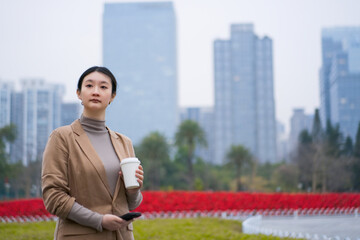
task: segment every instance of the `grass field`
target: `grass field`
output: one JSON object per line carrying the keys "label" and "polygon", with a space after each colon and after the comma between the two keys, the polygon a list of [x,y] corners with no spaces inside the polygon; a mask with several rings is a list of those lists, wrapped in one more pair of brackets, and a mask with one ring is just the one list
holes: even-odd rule
{"label": "grass field", "polygon": [[[290,239],[292,238],[282,238],[260,235],[249,235],[241,233],[241,222],[237,221],[212,218],[194,218],[190,219],[165,219],[143,220],[138,220],[134,222],[134,235],[136,240],[181,240],[185,239],[190,240],[210,239],[223,240],[261,240]],[[48,240],[53,239],[53,234],[55,227],[55,222],[40,222],[36,223],[22,223],[0,224],[0,240]]]}

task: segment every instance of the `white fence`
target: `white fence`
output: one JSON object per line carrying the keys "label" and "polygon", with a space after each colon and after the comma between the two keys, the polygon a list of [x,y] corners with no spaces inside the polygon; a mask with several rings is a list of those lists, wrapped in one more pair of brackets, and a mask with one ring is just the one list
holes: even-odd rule
{"label": "white fence", "polygon": [[[304,228],[302,232],[296,231],[286,231],[282,229],[276,229],[276,227],[263,227],[263,219],[278,219],[286,215],[281,215],[266,217],[261,216],[263,215],[258,215],[250,217],[243,222],[242,225],[243,232],[249,234],[260,234],[276,236],[281,237],[286,237],[299,238],[311,240],[360,240],[360,236],[352,237],[348,236],[328,235],[316,233],[312,231],[307,232]],[[328,219],[342,216],[351,217],[357,220],[359,219],[358,209],[348,209],[351,211],[333,211],[332,214],[315,214],[315,212],[319,213],[319,211],[294,211],[292,217],[285,218],[286,222],[292,225],[291,221],[296,221],[300,219],[310,219],[313,217],[320,217],[324,219],[328,218]],[[360,228],[360,226],[355,225],[355,228]]]}

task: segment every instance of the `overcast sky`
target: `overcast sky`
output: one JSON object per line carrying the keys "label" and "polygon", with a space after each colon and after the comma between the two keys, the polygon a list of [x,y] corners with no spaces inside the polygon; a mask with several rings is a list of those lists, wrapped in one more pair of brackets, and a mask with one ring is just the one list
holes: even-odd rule
{"label": "overcast sky", "polygon": [[[179,101],[180,106],[213,106],[213,59],[212,44],[215,39],[228,39],[231,23],[253,23],[258,37],[268,36],[273,39],[274,59],[274,89],[277,119],[284,123],[288,127],[293,108],[302,107],[309,113],[313,113],[314,109],[319,106],[319,70],[321,63],[321,29],[325,27],[344,26],[360,26],[360,1],[353,0],[187,0],[173,0],[177,18]],[[104,0],[0,0],[0,79],[17,82],[23,78],[43,78],[49,82],[66,84],[65,101],[76,101],[75,94],[77,79],[84,70],[93,65],[102,65],[102,17]],[[132,2],[130,1],[110,1],[114,2]]]}

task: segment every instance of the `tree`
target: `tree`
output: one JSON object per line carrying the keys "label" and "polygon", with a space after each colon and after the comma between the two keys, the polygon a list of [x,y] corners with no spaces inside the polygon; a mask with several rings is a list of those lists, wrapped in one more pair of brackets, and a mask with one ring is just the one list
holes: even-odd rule
{"label": "tree", "polygon": [[334,187],[329,184],[328,185],[328,181],[334,182],[332,178],[338,178],[340,183],[340,177],[344,177],[342,175],[335,177],[334,170],[338,169],[340,173],[344,173],[340,169],[344,168],[344,161],[340,161],[341,148],[342,142],[342,135],[340,131],[340,127],[338,123],[334,128],[329,119],[326,125],[326,129],[321,143],[320,144],[321,155],[322,157],[320,162],[321,168],[321,182],[322,192],[326,192],[328,189]]}
{"label": "tree", "polygon": [[194,173],[193,169],[194,153],[197,145],[202,146],[207,146],[207,144],[204,130],[202,129],[196,121],[189,120],[185,120],[179,126],[175,136],[175,144],[178,148],[184,150],[186,153],[186,157],[185,155],[187,165],[188,173],[188,182],[190,190],[194,190]]}
{"label": "tree", "polygon": [[246,166],[250,166],[252,161],[252,156],[249,150],[243,146],[241,145],[232,145],[229,151],[228,152],[226,157],[230,166],[234,167],[236,175],[236,188],[237,192],[242,190],[241,181],[241,173],[242,169]]}
{"label": "tree", "polygon": [[0,173],[1,175],[0,176],[4,176],[4,175],[6,171],[7,160],[8,158],[6,151],[6,143],[10,143],[14,141],[16,137],[16,129],[15,125],[11,124],[1,128],[0,129]]}
{"label": "tree", "polygon": [[357,132],[355,139],[354,152],[354,156],[360,158],[360,123],[359,121]]}
{"label": "tree", "polygon": [[319,110],[317,109],[315,109],[314,119],[313,122],[311,134],[312,138],[312,142],[317,143],[321,143],[323,140],[323,132],[320,119]]}
{"label": "tree", "polygon": [[8,155],[6,152],[6,143],[10,143],[14,141],[16,137],[16,127],[13,123],[9,125],[5,126],[2,128],[0,128],[0,183],[1,187],[4,186],[5,181],[8,182],[8,179],[11,175],[11,171],[10,165],[8,161]]}
{"label": "tree", "polygon": [[140,145],[136,147],[136,153],[138,157],[141,161],[147,176],[147,180],[144,184],[144,188],[152,190],[159,190],[161,186],[164,182],[166,174],[166,165],[170,163],[169,150],[169,145],[166,140],[165,136],[164,136],[158,132],[153,132],[148,135],[141,141]]}
{"label": "tree", "polygon": [[353,165],[352,170],[353,175],[352,180],[354,190],[359,191],[360,191],[360,122],[359,122],[356,136],[355,140],[355,144],[353,149],[354,153]]}
{"label": "tree", "polygon": [[312,181],[312,192],[316,192],[318,176],[321,170],[321,166],[325,166],[322,163],[324,158],[323,153],[322,145],[323,143],[323,131],[321,125],[320,117],[318,108],[317,110],[316,108],[311,134],[312,138],[312,143],[315,151],[314,154],[313,158]]}
{"label": "tree", "polygon": [[341,154],[347,156],[347,157],[351,157],[354,153],[354,149],[353,142],[350,136],[347,136],[345,140],[344,146],[343,146]]}
{"label": "tree", "polygon": [[299,178],[298,180],[302,187],[303,188],[307,190],[311,188],[312,188],[312,184],[314,167],[314,163],[313,159],[315,154],[315,150],[312,141],[312,137],[310,133],[306,130],[303,130],[299,135],[299,143],[296,150],[295,156],[293,157],[293,161],[294,161],[299,170]]}

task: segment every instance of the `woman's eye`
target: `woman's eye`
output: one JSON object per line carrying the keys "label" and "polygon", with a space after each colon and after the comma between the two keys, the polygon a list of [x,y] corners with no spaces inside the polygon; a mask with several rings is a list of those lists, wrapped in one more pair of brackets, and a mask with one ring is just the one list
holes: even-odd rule
{"label": "woman's eye", "polygon": [[107,86],[101,86],[102,89],[107,89]]}
{"label": "woman's eye", "polygon": [[89,88],[89,87],[93,87],[92,86],[91,84],[86,84],[88,85],[84,85]]}

